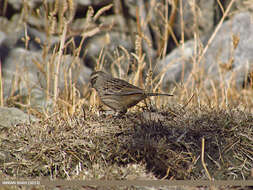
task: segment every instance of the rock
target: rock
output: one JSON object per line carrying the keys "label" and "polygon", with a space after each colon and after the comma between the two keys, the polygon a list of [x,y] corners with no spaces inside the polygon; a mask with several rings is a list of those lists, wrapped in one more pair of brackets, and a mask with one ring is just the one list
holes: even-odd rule
{"label": "rock", "polygon": [[[180,47],[174,50],[167,56],[162,60],[160,61],[155,65],[154,74],[157,75],[161,73],[165,72],[164,79],[163,77],[162,87],[167,90],[168,90],[170,86],[174,84],[176,82],[180,82],[182,78],[184,82],[188,77],[192,69],[192,56],[194,52],[194,42],[195,41],[191,40],[184,44],[184,49]],[[183,71],[184,71],[183,79],[182,77]]]}
{"label": "rock", "polygon": [[[50,92],[52,96],[53,78],[54,77],[53,70],[58,58],[51,53],[49,53],[45,56],[42,47],[49,47],[48,38],[44,32],[41,32],[27,24],[26,33],[24,26],[20,20],[20,15],[16,14],[9,20],[0,16],[0,55],[3,79],[4,97],[6,99],[11,96],[16,95],[20,97],[21,102],[29,105],[38,110],[51,108],[52,104],[52,100],[48,99],[45,90],[47,87],[46,78],[45,74],[47,73],[47,62],[50,62]],[[86,84],[88,83],[91,70],[83,65],[83,61],[70,55],[62,55],[62,62],[60,65],[58,87],[61,92],[65,87],[65,82],[66,72],[68,72],[70,67],[72,70],[72,83],[76,83],[75,87],[79,90],[82,96]],[[53,44],[59,41],[59,37],[51,36],[49,41]],[[23,39],[27,33],[29,37],[28,43],[26,44]]]}
{"label": "rock", "polygon": [[[23,98],[28,97],[29,99],[29,103],[32,107],[41,109],[50,107],[52,102],[47,100],[45,92],[47,88],[46,77],[47,69],[47,65],[46,63],[51,61],[50,66],[50,92],[52,96],[54,80],[53,79],[55,75],[53,74],[54,68],[57,62],[58,57],[50,54],[43,60],[43,53],[39,51],[35,51],[37,52],[26,50],[22,48],[15,48],[10,51],[9,55],[5,62],[4,62],[2,70],[3,74],[4,97],[5,99],[13,95],[19,95],[23,97]],[[91,70],[85,67],[80,59],[69,55],[62,55],[62,61],[60,65],[58,85],[59,90],[62,91],[65,86],[65,80],[69,80],[68,77],[68,73],[70,68],[72,69],[72,82],[76,84],[76,87],[82,95],[84,85],[88,83]]]}
{"label": "rock", "polygon": [[[231,85],[231,82],[235,81],[236,87],[240,88],[244,86],[244,81],[248,74],[253,71],[253,33],[253,25],[251,19],[251,14],[248,12],[244,12],[236,15],[228,21],[224,22],[210,45],[199,66],[197,69],[203,68],[204,74],[197,77],[203,77],[206,87],[210,86],[210,81],[213,80],[215,84],[223,82],[227,85]],[[194,41],[190,40],[184,44],[184,51],[181,46],[173,51],[163,60],[157,63],[154,73],[158,74],[161,72],[165,71],[165,74],[162,85],[164,89],[168,88],[168,85],[175,82],[180,82],[182,78],[182,73],[184,73],[183,81],[188,80],[188,76],[192,73],[193,63],[192,59],[194,52]],[[205,46],[208,37],[201,39]],[[235,44],[238,39],[238,43],[236,46]]]}
{"label": "rock", "polygon": [[[192,1],[184,0],[182,1],[183,11],[184,32],[184,34],[186,39],[191,39],[194,35],[195,32],[196,34],[196,29],[197,27],[199,33],[197,33],[201,36],[209,32],[213,29],[214,24],[213,20],[215,12],[214,11],[214,6],[217,2],[215,0],[203,1],[195,1],[195,13],[193,12]],[[179,4],[176,18],[175,22],[175,26],[172,27],[176,30],[175,31],[176,35],[180,36],[181,34],[181,19],[180,17]],[[195,16],[197,17],[196,25],[196,27],[194,22]]]}
{"label": "rock", "polygon": [[16,108],[14,108],[0,107],[0,129],[3,128],[8,128],[14,126],[18,124],[34,122],[37,120],[34,116],[30,115],[27,114],[20,110]]}
{"label": "rock", "polygon": [[[105,29],[101,29],[101,31],[92,36],[85,39],[81,48],[79,56],[84,59],[84,64],[90,68],[95,68],[96,64],[97,64],[97,60],[102,50],[103,50],[103,55],[104,65],[106,68],[110,68],[112,63],[116,60],[115,56],[118,52],[120,59],[121,66],[125,66],[127,61],[127,57],[120,47],[121,46],[129,52],[135,49],[132,43],[130,35],[126,34],[120,30],[125,27],[124,20],[121,16],[108,16],[106,17],[101,17],[99,20],[103,25],[108,26],[112,25],[114,22],[114,31],[106,31]],[[84,30],[86,21],[86,19],[76,19],[71,25],[71,29],[79,31]],[[73,38],[75,45],[75,47],[79,47],[82,37],[81,35],[74,35]],[[70,46],[68,46],[67,50],[68,54],[73,52],[73,48]]]}
{"label": "rock", "polygon": [[3,63],[8,56],[10,49],[9,47],[2,43],[6,40],[6,36],[5,33],[0,31],[0,62]]}
{"label": "rock", "polygon": [[9,161],[11,156],[9,152],[1,150],[0,151],[0,163],[5,163]]}
{"label": "rock", "polygon": [[10,20],[6,19],[8,18],[0,17],[0,31],[4,33],[5,34],[5,38],[2,40],[1,45],[3,44],[9,47],[10,47],[14,46],[20,36],[20,32],[21,33],[23,29],[24,31],[24,26],[20,21],[20,15],[16,14]]}
{"label": "rock", "polygon": [[[231,84],[234,79],[236,86],[238,88],[243,86],[244,80],[251,71],[253,71],[253,26],[250,12],[244,12],[236,15],[231,19],[223,24],[207,51],[202,63],[206,65],[205,68],[209,76],[210,74],[210,79],[221,82],[223,82],[219,80],[224,80],[227,85]],[[224,79],[218,78],[220,70],[223,73]],[[238,46],[233,44],[238,40]],[[205,82],[209,85],[209,80]]]}
{"label": "rock", "polygon": [[0,31],[0,44],[2,44],[2,43],[6,38],[6,37],[5,33]]}
{"label": "rock", "polygon": [[[18,47],[22,47],[31,50],[35,51],[36,50],[41,50],[43,46],[48,46],[48,37],[44,32],[38,31],[38,30],[27,25],[26,30],[20,19],[21,15],[17,14],[12,17],[10,21],[9,20],[2,17],[2,19],[0,16],[0,47],[2,46],[6,46],[10,48]],[[51,35],[50,39],[50,43],[55,43],[59,41],[59,37]],[[25,41],[26,34],[29,38],[29,40]],[[42,26],[37,21],[36,24]]]}
{"label": "rock", "polygon": [[[13,6],[11,7],[16,10],[20,10],[22,8],[23,4],[23,2],[19,0],[8,0],[8,2],[9,6]],[[34,7],[35,5],[36,0],[29,0],[31,1],[27,2],[29,7]]]}

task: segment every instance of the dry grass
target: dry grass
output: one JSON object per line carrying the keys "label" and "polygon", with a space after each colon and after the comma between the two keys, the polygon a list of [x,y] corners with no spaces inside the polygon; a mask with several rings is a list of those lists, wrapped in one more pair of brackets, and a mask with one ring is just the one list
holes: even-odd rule
{"label": "dry grass", "polygon": [[[204,48],[199,44],[199,52],[195,53],[193,70],[189,80],[182,84],[176,84],[176,88],[172,90],[175,96],[169,99],[155,98],[145,104],[149,106],[136,107],[132,109],[123,117],[107,116],[99,111],[94,105],[100,104],[95,100],[93,91],[81,100],[76,96],[75,87],[71,81],[66,81],[66,88],[64,94],[59,94],[57,81],[58,69],[61,62],[61,56],[69,43],[65,42],[66,36],[72,35],[69,29],[75,9],[72,1],[66,1],[63,7],[56,0],[56,4],[44,4],[46,18],[47,24],[45,31],[48,36],[48,47],[44,47],[43,53],[48,54],[50,47],[50,36],[58,33],[61,37],[60,47],[54,49],[54,58],[59,54],[57,64],[53,73],[49,70],[43,71],[47,85],[46,92],[49,97],[53,98],[55,105],[54,112],[41,115],[42,121],[26,125],[20,125],[1,132],[1,139],[0,148],[6,152],[8,159],[0,163],[0,177],[18,177],[27,178],[48,177],[55,179],[140,179],[144,178],[155,179],[208,179],[208,173],[212,179],[248,179],[253,163],[253,119],[252,115],[253,109],[253,91],[251,82],[251,87],[239,90],[232,85],[226,89],[225,84],[212,81],[212,89],[206,89],[203,80],[206,75],[198,62],[204,54],[208,45]],[[144,53],[143,45],[158,47],[157,54],[164,58],[168,46],[167,41],[170,37],[176,42],[181,41],[175,38],[172,29],[175,11],[168,17],[168,11],[163,4],[154,4],[162,9],[156,10],[161,19],[155,27],[157,41],[154,45],[144,31],[145,27],[141,23],[149,23],[149,17],[144,21],[137,17],[137,27],[135,42],[135,52],[131,53],[122,47],[123,55],[119,55],[111,65],[109,69],[114,76],[121,77],[138,86],[155,91],[162,91],[160,87],[161,80],[157,78],[153,79],[152,66],[150,55]],[[101,32],[107,31],[113,26],[98,25],[95,21],[105,12],[110,9],[112,5],[108,5],[95,13],[91,7],[87,13],[86,20],[87,22],[81,33],[83,38],[79,47],[74,48],[73,53],[77,57],[80,53],[81,47],[85,39]],[[104,52],[102,50],[96,68],[100,69],[104,67]],[[175,0],[172,6],[183,14],[182,2]],[[122,56],[128,60],[127,71],[122,68]],[[49,62],[41,63],[50,68],[55,61],[53,59]],[[203,144],[201,139],[205,139],[205,149],[201,151]],[[63,19],[56,22],[57,14]],[[224,16],[220,23],[222,23],[228,12],[224,12]],[[129,70],[133,71],[131,75],[127,75]],[[201,152],[204,156],[201,163]],[[219,78],[224,74],[221,71]],[[66,75],[71,75],[71,70]],[[37,65],[40,69],[44,67]],[[192,10],[197,11],[193,6]],[[182,19],[182,29],[184,24]],[[163,73],[159,78],[163,78]]]}
{"label": "dry grass", "polygon": [[14,177],[37,177],[48,176],[52,178],[73,179],[127,179],[134,174],[136,179],[140,175],[146,175],[137,171],[128,172],[127,168],[131,165],[140,164],[144,166],[147,173],[153,173],[157,178],[178,179],[207,179],[200,159],[202,138],[205,138],[205,161],[210,174],[214,179],[243,179],[248,178],[253,161],[252,156],[252,127],[253,119],[250,115],[240,111],[211,110],[202,106],[201,110],[194,108],[188,109],[184,112],[175,106],[176,116],[169,113],[167,108],[159,110],[147,110],[143,112],[129,113],[123,118],[116,118],[110,119],[106,115],[97,116],[86,111],[67,118],[59,113],[40,122],[27,125],[20,125],[3,132],[0,148],[8,153],[9,157],[6,163],[1,163],[2,172]]}

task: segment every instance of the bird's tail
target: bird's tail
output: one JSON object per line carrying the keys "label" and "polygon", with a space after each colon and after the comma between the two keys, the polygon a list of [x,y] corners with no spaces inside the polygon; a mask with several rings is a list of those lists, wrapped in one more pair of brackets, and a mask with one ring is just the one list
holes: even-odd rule
{"label": "bird's tail", "polygon": [[172,94],[160,93],[148,93],[145,95],[150,96],[174,96]]}

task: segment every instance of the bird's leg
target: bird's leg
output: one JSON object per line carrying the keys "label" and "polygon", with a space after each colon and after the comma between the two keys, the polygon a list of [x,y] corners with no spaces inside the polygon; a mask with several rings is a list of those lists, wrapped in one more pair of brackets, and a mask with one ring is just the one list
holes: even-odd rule
{"label": "bird's leg", "polygon": [[127,111],[127,109],[122,109],[124,110],[117,111],[116,114],[117,117],[122,117],[124,114],[125,116],[125,114]]}

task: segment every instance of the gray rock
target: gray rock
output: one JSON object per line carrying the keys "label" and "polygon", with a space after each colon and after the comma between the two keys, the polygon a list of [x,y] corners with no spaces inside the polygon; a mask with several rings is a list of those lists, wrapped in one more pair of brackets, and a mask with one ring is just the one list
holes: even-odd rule
{"label": "gray rock", "polygon": [[[8,57],[3,65],[2,69],[3,73],[4,99],[14,94],[29,98],[29,103],[32,107],[41,109],[50,107],[52,102],[46,98],[45,89],[47,89],[46,77],[47,69],[47,63],[53,59],[52,63],[50,63],[50,85],[51,85],[49,90],[52,96],[54,82],[53,81],[54,76],[53,72],[58,58],[56,55],[55,59],[50,53],[44,60],[42,52],[35,52],[26,50],[22,48],[16,48],[11,50]],[[65,77],[69,75],[65,73],[69,73],[70,67],[72,70],[72,77],[71,81],[75,83],[77,88],[82,95],[83,90],[83,86],[88,83],[91,70],[85,67],[80,59],[73,57],[69,55],[62,55],[62,61],[60,65],[58,87],[60,91],[64,89],[65,85]],[[40,65],[40,69],[38,65]]]}
{"label": "gray rock", "polygon": [[[199,68],[204,68],[204,78],[206,86],[210,86],[210,80],[219,83],[224,81],[226,85],[230,85],[232,81],[235,81],[236,87],[241,88],[243,85],[245,79],[250,71],[253,71],[253,25],[251,19],[251,14],[248,12],[244,12],[236,15],[228,21],[224,22],[210,45],[199,66]],[[181,46],[170,53],[165,59],[158,62],[155,68],[155,75],[165,71],[165,75],[162,84],[164,89],[168,88],[169,84],[176,82],[184,81],[188,80],[188,76],[192,73],[193,63],[194,47],[195,45],[193,39],[184,44],[184,50]],[[233,35],[239,38],[239,42],[237,47],[233,47]],[[207,37],[201,41],[207,41]],[[182,79],[182,73],[184,73],[184,77]]]}
{"label": "gray rock", "polygon": [[6,38],[6,37],[5,33],[0,31],[0,44],[2,44],[2,43]]}
{"label": "gray rock", "polygon": [[0,150],[0,163],[5,163],[3,162],[9,161],[9,160],[11,156],[9,155],[11,154],[6,151]]}
{"label": "gray rock", "polygon": [[[91,5],[93,6],[104,5],[106,3],[113,3],[112,0],[108,1],[108,0],[104,2],[105,1],[97,0],[77,0],[73,2],[80,6],[87,6]],[[20,10],[23,6],[24,2],[20,0],[8,0],[9,7],[10,5],[16,10]],[[30,0],[26,2],[28,7],[31,9],[33,9],[37,7],[43,3],[43,0]],[[48,0],[45,2],[49,3],[53,3],[56,1],[54,0]]]}
{"label": "gray rock", "polygon": [[0,31],[4,33],[6,36],[1,43],[1,46],[3,42],[6,46],[10,47],[14,45],[17,41],[20,36],[20,33],[23,29],[24,31],[24,26],[20,20],[20,15],[17,14],[13,16],[12,17],[9,21],[7,18],[1,17],[0,18]]}
{"label": "gray rock", "polygon": [[[217,80],[221,80],[216,76],[219,76],[219,71],[223,72],[224,79],[227,86],[234,79],[237,87],[242,87],[244,80],[250,71],[253,71],[253,25],[250,12],[246,12],[244,13],[240,13],[236,15],[231,19],[223,24],[216,36],[214,40],[209,47],[203,60],[206,66],[205,68],[208,73],[210,79]],[[234,47],[233,42],[233,36],[239,39],[238,47]],[[231,63],[231,69],[224,70],[223,68],[229,66]],[[209,80],[205,83],[209,84]]]}
{"label": "gray rock", "polygon": [[[183,11],[184,32],[185,38],[189,39],[193,37],[194,33],[196,33],[196,27],[197,28],[199,33],[197,33],[201,36],[209,32],[213,29],[214,21],[214,14],[215,14],[214,10],[214,6],[217,2],[215,0],[201,1],[203,0],[197,1],[195,1],[195,14],[193,11],[193,1],[184,0],[182,1]],[[181,18],[179,8],[178,8],[174,29],[176,34],[181,35]],[[196,23],[194,23],[195,21],[194,20],[195,18],[194,14],[196,15],[197,19]]]}
{"label": "gray rock", "polygon": [[[121,66],[126,66],[127,58],[124,52],[118,47],[121,46],[130,52],[131,50],[135,50],[131,40],[131,36],[123,32],[119,31],[111,31],[107,32],[102,30],[93,36],[86,38],[81,49],[80,53],[80,57],[83,57],[85,65],[91,68],[96,68],[97,60],[103,48],[104,55],[103,60],[104,58],[104,65],[106,69],[110,68],[112,63],[116,60],[116,51],[121,57]],[[103,24],[108,26],[114,23],[117,27],[114,28],[120,29],[125,27],[124,20],[121,16],[110,16],[106,17],[102,17],[99,19]],[[74,30],[83,30],[85,23],[85,19],[76,19],[71,26]],[[75,45],[77,47],[79,47],[82,37],[78,35],[74,37]]]}
{"label": "gray rock", "polygon": [[[25,36],[25,31],[24,24],[20,20],[20,15],[16,14],[10,20],[0,17],[0,57],[2,65],[4,96],[5,99],[13,95],[19,95],[22,103],[28,104],[34,108],[41,110],[51,108],[52,104],[52,100],[48,99],[45,90],[47,86],[45,73],[47,73],[47,65],[46,63],[51,61],[50,68],[51,74],[50,85],[50,90],[51,96],[53,89],[53,71],[57,61],[57,56],[55,57],[49,53],[45,58],[40,47],[48,44],[46,34],[28,26],[27,27],[27,33],[29,36],[29,41],[28,46],[20,39]],[[58,87],[60,91],[64,89],[65,85],[65,73],[69,71],[69,68],[72,68],[72,82],[74,82],[76,87],[82,95],[84,84],[88,83],[91,70],[85,67],[80,59],[69,55],[63,55],[59,73]],[[51,43],[56,43],[60,37],[52,37],[50,39]],[[39,39],[39,44],[35,39]],[[38,67],[39,64],[41,68]],[[25,47],[29,48],[25,49]]]}
{"label": "gray rock", "polygon": [[[0,46],[4,45],[10,48],[17,47],[21,47],[29,49],[34,51],[37,50],[41,50],[43,46],[48,46],[50,45],[48,41],[49,41],[48,36],[43,32],[39,31],[36,29],[29,26],[28,24],[26,28],[25,28],[20,19],[21,15],[19,14],[15,14],[17,15],[12,16],[11,20],[9,20],[3,17],[0,17]],[[57,36],[52,36],[54,35],[50,36],[50,43],[53,44],[59,42],[59,37]],[[28,39],[26,43],[24,40],[26,35],[29,36],[29,41]],[[38,23],[40,22],[35,21],[37,26],[41,26],[43,25]]]}
{"label": "gray rock", "polygon": [[4,44],[2,43],[6,40],[6,36],[5,33],[0,31],[0,62],[3,63],[4,61],[8,56],[8,54],[10,50],[10,48]]}
{"label": "gray rock", "polygon": [[[154,70],[155,75],[161,74],[165,73],[163,80],[162,87],[167,90],[168,88],[176,82],[181,82],[181,78],[184,82],[188,77],[192,69],[192,56],[194,52],[194,41],[192,40],[190,41],[189,41],[184,44],[184,48],[180,47],[174,50],[167,56],[162,60],[158,62],[157,63]],[[182,74],[183,74],[183,78],[182,79]],[[184,71],[184,75],[183,72],[183,70]]]}
{"label": "gray rock", "polygon": [[37,120],[34,116],[29,115],[20,110],[16,108],[14,108],[0,107],[0,129],[2,128],[6,128],[14,126],[18,124],[34,122]]}
{"label": "gray rock", "polygon": [[[24,3],[23,1],[17,0],[8,0],[8,3],[16,10],[20,10],[22,7]],[[28,5],[28,7],[33,8],[35,8],[37,5],[42,3],[44,1],[40,0],[30,0],[26,2]],[[55,0],[47,0],[47,2],[51,2],[51,3]]]}

